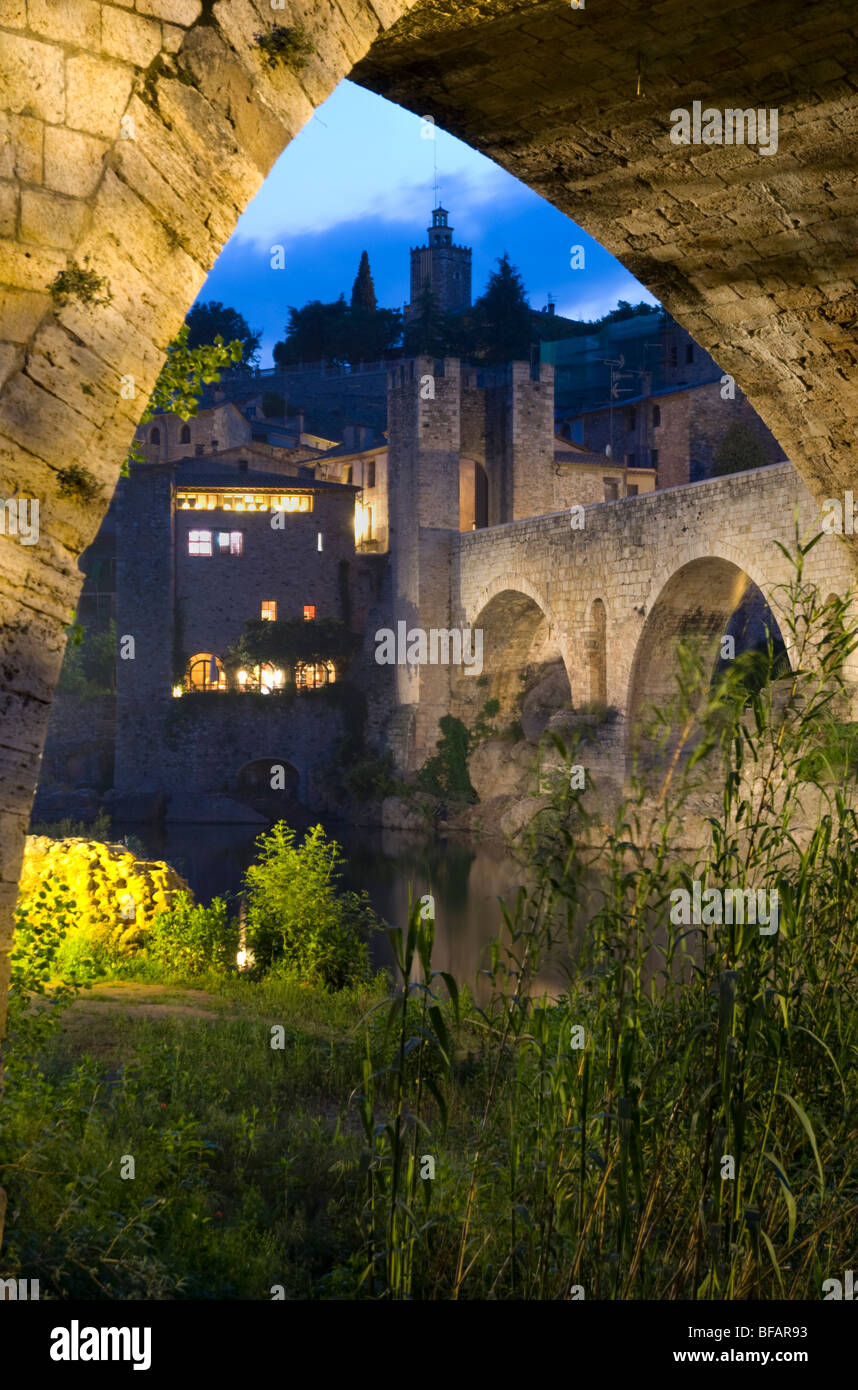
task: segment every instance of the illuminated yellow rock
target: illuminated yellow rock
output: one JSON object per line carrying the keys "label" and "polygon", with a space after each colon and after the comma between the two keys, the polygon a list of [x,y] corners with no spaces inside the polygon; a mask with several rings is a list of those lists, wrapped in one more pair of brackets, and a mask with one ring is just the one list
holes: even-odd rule
{"label": "illuminated yellow rock", "polygon": [[[138,860],[125,845],[76,838],[54,839],[42,836],[28,836],[19,885],[19,907],[35,915],[49,906],[57,895],[74,900],[73,926],[96,945],[103,946],[112,954],[132,953],[144,944],[147,930],[157,913],[169,910],[178,891],[192,896],[187,883],[167,862]],[[39,900],[44,891],[48,897]]]}

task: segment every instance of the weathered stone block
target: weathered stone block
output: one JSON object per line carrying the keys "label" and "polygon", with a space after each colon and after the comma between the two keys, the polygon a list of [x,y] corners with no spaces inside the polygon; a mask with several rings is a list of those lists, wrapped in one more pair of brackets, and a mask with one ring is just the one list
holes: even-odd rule
{"label": "weathered stone block", "polygon": [[51,302],[49,295],[3,287],[0,291],[0,321],[3,325],[3,333],[6,340],[13,343],[23,343],[28,341]]}
{"label": "weathered stone block", "polygon": [[48,126],[45,130],[44,169],[44,181],[47,186],[59,192],[83,198],[87,197],[95,190],[103,169],[103,156],[110,147],[106,142],[77,131],[72,131],[60,126]]}
{"label": "weathered stone block", "polygon": [[[3,181],[0,185],[0,234],[4,237],[14,237],[17,227],[18,203],[18,189],[16,184]],[[0,272],[5,277],[5,265]]]}
{"label": "weathered stone block", "polygon": [[52,45],[5,33],[0,51],[0,105],[13,113],[26,112],[52,122],[61,122],[65,112],[64,52]]}
{"label": "weathered stone block", "polygon": [[29,27],[35,32],[55,42],[70,43],[81,47],[97,49],[99,45],[101,26],[98,0],[74,0],[74,4],[66,0],[28,0]]}
{"label": "weathered stone block", "polygon": [[142,13],[186,27],[194,23],[201,13],[202,7],[200,0],[137,0],[137,9]]}
{"label": "weathered stone block", "polygon": [[25,189],[22,193],[21,212],[21,235],[24,240],[47,246],[70,248],[74,246],[81,232],[87,217],[87,206],[83,201],[68,199],[55,194]]}
{"label": "weathered stone block", "polygon": [[162,42],[161,25],[155,20],[104,6],[102,22],[102,48],[108,55],[142,68],[147,67],[161,50]]}

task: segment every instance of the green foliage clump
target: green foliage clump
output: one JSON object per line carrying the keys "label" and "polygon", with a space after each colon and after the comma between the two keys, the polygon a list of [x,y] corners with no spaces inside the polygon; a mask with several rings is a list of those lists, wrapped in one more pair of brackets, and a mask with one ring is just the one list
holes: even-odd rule
{"label": "green foliage clump", "polygon": [[254,44],[265,56],[267,65],[273,69],[282,66],[296,71],[305,67],[311,55],[318,51],[306,32],[301,26],[277,26],[267,32],[254,34]]}
{"label": "green foliage clump", "polygon": [[394,774],[392,756],[388,751],[382,758],[364,757],[356,760],[343,775],[343,785],[348,795],[359,801],[380,801],[395,794],[400,785]]}
{"label": "green foliage clump", "polygon": [[[186,420],[196,416],[203,385],[220,381],[220,371],[228,366],[240,364],[244,358],[245,344],[237,338],[227,344],[219,333],[213,343],[190,347],[191,325],[186,321],[168,348],[166,359],[139,423],[145,425],[160,411],[173,413]],[[145,462],[145,456],[139,443],[135,439],[121,471],[126,476],[131,462]]]}
{"label": "green foliage clump", "polygon": [[57,472],[59,496],[68,497],[82,503],[90,502],[101,496],[102,488],[91,471],[77,464],[73,464]]}
{"label": "green foliage clump", "polygon": [[379,925],[365,892],[344,891],[340,885],[343,861],[337,841],[328,839],[321,824],[312,828],[298,846],[295,831],[282,821],[258,839],[259,860],[246,870],[248,944],[261,967],[276,967],[280,973],[303,980],[321,982],[328,988],[339,989],[369,978],[368,934]]}
{"label": "green foliage clump", "polygon": [[744,421],[734,420],[729,426],[720,442],[714,455],[711,470],[711,476],[716,477],[759,468],[767,465],[770,461],[762,444],[753,429]]}
{"label": "green foliage clump", "polygon": [[261,330],[252,331],[244,315],[219,301],[203,301],[193,305],[186,316],[185,323],[188,329],[187,348],[190,352],[205,350],[213,344],[229,343],[231,347],[236,341],[241,344],[242,351],[240,360],[234,363],[240,370],[248,370],[258,364]]}
{"label": "green foliage clump", "polygon": [[477,795],[470,781],[467,762],[471,744],[471,735],[463,722],[454,716],[445,715],[439,721],[440,737],[436,746],[436,753],[429,757],[417,774],[417,784],[424,791],[436,796],[456,802],[473,803],[477,801]]}
{"label": "green foliage clump", "polygon": [[307,620],[301,618],[271,621],[252,619],[246,621],[240,640],[225,654],[224,663],[228,671],[269,663],[284,670],[288,680],[298,662],[315,663],[332,660],[339,676],[342,667],[354,656],[361,639],[343,623],[331,618]]}
{"label": "green foliage clump", "polygon": [[238,920],[230,916],[225,900],[216,896],[208,907],[195,905],[188,894],[178,892],[170,911],[157,914],[151,926],[147,940],[147,953],[164,969],[185,976],[196,976],[211,971],[222,973],[235,966],[239,940]]}
{"label": "green foliage clump", "polygon": [[115,665],[117,640],[115,623],[112,619],[107,628],[99,632],[76,625],[70,631],[70,639],[66,647],[58,685],[60,691],[78,696],[91,697],[113,693],[115,689]]}
{"label": "green foliage clump", "polygon": [[85,257],[83,266],[73,259],[67,268],[59,272],[49,286],[49,292],[57,305],[62,308],[74,301],[86,307],[96,307],[105,306],[112,302],[113,296],[105,278],[98,275],[89,265],[89,257]]}

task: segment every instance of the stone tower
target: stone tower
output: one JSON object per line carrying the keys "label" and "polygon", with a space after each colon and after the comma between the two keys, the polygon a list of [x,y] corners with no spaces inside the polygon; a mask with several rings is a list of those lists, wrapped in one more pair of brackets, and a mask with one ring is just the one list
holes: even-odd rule
{"label": "stone tower", "polygon": [[419,300],[427,281],[438,302],[440,310],[445,313],[465,313],[471,306],[471,248],[454,245],[452,238],[453,228],[448,225],[448,211],[439,206],[432,212],[432,224],[427,230],[427,245],[411,249],[410,303],[406,311],[407,319],[414,319],[420,315]]}

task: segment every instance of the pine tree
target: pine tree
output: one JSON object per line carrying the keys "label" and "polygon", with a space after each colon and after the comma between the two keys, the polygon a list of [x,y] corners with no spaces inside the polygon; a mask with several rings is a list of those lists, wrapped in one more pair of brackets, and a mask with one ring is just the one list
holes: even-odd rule
{"label": "pine tree", "polygon": [[377,309],[377,300],[367,252],[365,249],[361,256],[358,272],[353,284],[351,299],[351,309],[374,313]]}
{"label": "pine tree", "polygon": [[482,360],[491,364],[528,359],[533,336],[530,309],[521,275],[506,253],[498,261],[498,269],[490,274],[485,292],[474,305],[473,316],[475,331],[475,354]]}

